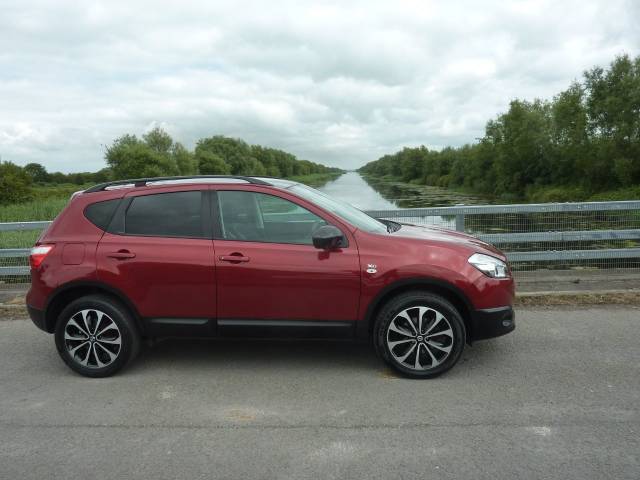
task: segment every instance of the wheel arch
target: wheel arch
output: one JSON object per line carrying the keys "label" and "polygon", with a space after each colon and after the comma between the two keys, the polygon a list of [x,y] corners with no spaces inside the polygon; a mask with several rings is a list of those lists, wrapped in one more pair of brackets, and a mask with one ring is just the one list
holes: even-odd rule
{"label": "wheel arch", "polygon": [[473,318],[474,307],[471,302],[462,290],[451,283],[438,279],[426,277],[417,277],[397,281],[385,287],[378,294],[369,304],[366,311],[364,321],[358,323],[359,328],[356,333],[359,338],[370,338],[372,334],[377,314],[386,302],[397,295],[407,291],[416,290],[420,290],[439,295],[446,299],[453,304],[460,313],[464,322],[467,334],[467,343],[473,337],[475,332]]}
{"label": "wheel arch", "polygon": [[144,330],[141,318],[134,304],[119,290],[113,287],[103,283],[94,281],[82,281],[78,282],[71,282],[58,287],[51,295],[45,306],[44,313],[44,325],[47,332],[54,333],[57,320],[60,313],[70,302],[87,295],[96,294],[102,294],[114,298],[123,304],[130,312],[133,316],[135,323],[139,330],[140,334],[144,334]]}

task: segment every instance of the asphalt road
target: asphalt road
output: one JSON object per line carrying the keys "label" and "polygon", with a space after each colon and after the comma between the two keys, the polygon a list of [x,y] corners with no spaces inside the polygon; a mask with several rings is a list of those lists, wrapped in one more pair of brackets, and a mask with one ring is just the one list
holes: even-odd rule
{"label": "asphalt road", "polygon": [[144,351],[134,365],[116,377],[98,380],[82,378],[68,370],[57,356],[52,339],[25,320],[0,321],[0,479],[78,478],[299,479],[311,478],[366,479],[486,478],[639,479],[640,475],[640,308],[630,307],[518,311],[518,327],[512,335],[467,347],[460,363],[446,376],[428,382],[398,378],[381,364],[366,345],[322,342],[264,342],[166,341]]}

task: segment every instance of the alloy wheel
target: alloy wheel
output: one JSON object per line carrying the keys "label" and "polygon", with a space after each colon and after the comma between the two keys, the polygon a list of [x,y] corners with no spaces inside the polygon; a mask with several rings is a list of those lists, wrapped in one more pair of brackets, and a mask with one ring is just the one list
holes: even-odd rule
{"label": "alloy wheel", "polygon": [[451,325],[445,316],[435,309],[424,306],[413,306],[403,310],[394,317],[389,324],[386,334],[386,341],[389,352],[396,362],[406,368],[418,371],[426,371],[434,368],[443,363],[449,356],[452,350],[454,341],[454,335]]}
{"label": "alloy wheel", "polygon": [[110,365],[117,359],[122,347],[122,335],[117,325],[109,315],[97,309],[84,309],[71,316],[65,325],[64,336],[64,342],[67,353],[75,362],[84,367],[91,368],[103,368]]}

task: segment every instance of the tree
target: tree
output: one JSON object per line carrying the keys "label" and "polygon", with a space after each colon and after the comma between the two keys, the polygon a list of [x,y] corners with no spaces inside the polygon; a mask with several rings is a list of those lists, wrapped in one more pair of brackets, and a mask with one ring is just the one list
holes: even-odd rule
{"label": "tree", "polygon": [[196,149],[196,156],[205,151],[215,154],[222,158],[226,164],[230,166],[230,173],[236,175],[250,174],[248,171],[249,159],[252,158],[250,146],[245,142],[241,140],[218,135],[211,137],[202,139],[197,142]]}
{"label": "tree", "polygon": [[153,148],[146,143],[139,140],[133,135],[125,135],[113,141],[115,142],[107,148],[105,157],[115,179],[137,178],[148,177],[177,175],[178,169],[175,160],[159,152],[157,148]]}
{"label": "tree", "polygon": [[200,174],[209,175],[224,175],[230,173],[230,168],[228,164],[226,164],[222,157],[214,153],[207,151],[199,151],[196,155]]}
{"label": "tree", "polygon": [[255,158],[251,157],[247,161],[243,163],[241,170],[240,169],[238,175],[262,176],[266,175],[266,170],[262,164]]}
{"label": "tree", "polygon": [[479,192],[496,194],[507,199],[532,198],[532,192],[540,187],[550,186],[575,187],[572,192],[582,191],[586,194],[613,188],[640,184],[640,56],[632,60],[626,55],[615,59],[607,69],[598,67],[586,72],[582,83],[575,82],[549,102],[539,100],[529,101],[515,100],[510,103],[508,111],[487,122],[484,135],[477,144],[454,148],[445,148],[438,152],[420,152],[416,149],[407,148],[369,163],[360,169],[364,173],[375,175],[388,175],[408,181],[420,181],[427,184],[446,186],[463,186]]}
{"label": "tree", "polygon": [[38,163],[29,163],[23,168],[26,174],[30,176],[33,182],[41,182],[43,183],[49,181],[49,176],[44,166]]}
{"label": "tree", "polygon": [[596,167],[591,176],[594,182],[604,185],[610,184],[615,159],[626,159],[624,170],[630,177],[630,183],[635,184],[640,183],[640,56],[632,60],[626,55],[614,59],[607,71],[597,67],[585,73],[585,89],[587,93],[586,106],[588,115],[590,135],[593,139],[596,155],[593,160]]}
{"label": "tree", "polygon": [[584,87],[575,81],[567,90],[560,93],[553,101],[551,111],[553,127],[552,136],[554,147],[552,179],[552,183],[559,184],[572,182],[573,174],[577,169],[585,171],[587,166],[583,164],[589,157],[590,145],[587,128],[587,112],[584,104],[585,100]]}
{"label": "tree", "polygon": [[31,176],[18,166],[10,162],[0,162],[0,204],[8,204],[21,202],[29,199],[31,195],[31,191],[30,186],[32,181]]}
{"label": "tree", "polygon": [[416,149],[404,148],[401,153],[400,166],[402,178],[406,181],[408,181],[412,179],[421,178],[423,174],[423,161],[426,157],[427,152],[426,147],[422,146]]}
{"label": "tree", "polygon": [[339,172],[339,169],[331,168],[305,160],[299,160],[294,155],[280,150],[248,144],[242,140],[218,135],[202,139],[198,141],[194,152],[190,152],[180,142],[175,142],[166,132],[159,128],[155,128],[139,139],[134,135],[124,135],[118,138],[107,148],[105,156],[108,166],[107,172],[102,172],[113,179],[171,175],[191,175],[199,172],[203,174],[226,174],[262,176],[266,175],[277,176],[305,175],[322,172]]}
{"label": "tree", "polygon": [[192,175],[198,173],[198,166],[194,154],[186,149],[181,143],[175,142],[171,148],[171,156],[175,162],[178,170],[181,175]]}
{"label": "tree", "polygon": [[143,135],[142,139],[149,147],[157,153],[162,155],[169,156],[173,141],[170,135],[160,127],[155,127],[150,131]]}
{"label": "tree", "polygon": [[49,174],[49,181],[53,183],[67,183],[67,175],[61,172],[53,172]]}

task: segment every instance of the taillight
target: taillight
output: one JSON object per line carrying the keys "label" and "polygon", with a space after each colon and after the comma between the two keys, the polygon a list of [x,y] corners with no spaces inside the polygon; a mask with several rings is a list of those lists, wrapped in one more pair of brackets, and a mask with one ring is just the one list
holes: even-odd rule
{"label": "taillight", "polygon": [[45,258],[50,252],[53,248],[53,245],[39,245],[32,247],[30,253],[29,260],[31,268],[34,269],[38,268],[41,265]]}

